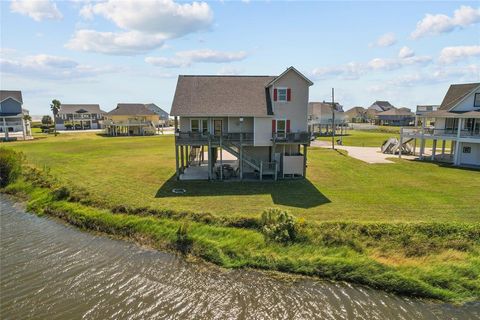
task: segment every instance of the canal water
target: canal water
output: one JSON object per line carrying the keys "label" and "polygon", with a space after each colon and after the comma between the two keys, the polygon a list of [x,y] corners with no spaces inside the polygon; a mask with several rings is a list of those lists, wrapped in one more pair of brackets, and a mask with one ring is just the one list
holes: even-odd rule
{"label": "canal water", "polygon": [[0,254],[0,319],[225,319],[480,319],[480,304],[470,304],[460,307],[401,297],[359,286],[306,279],[301,279],[293,282],[276,279],[263,273],[249,270],[225,270],[199,263],[189,263],[174,255],[139,247],[133,244],[83,232],[48,218],[42,218],[24,212],[22,208],[0,194],[1,249]]}

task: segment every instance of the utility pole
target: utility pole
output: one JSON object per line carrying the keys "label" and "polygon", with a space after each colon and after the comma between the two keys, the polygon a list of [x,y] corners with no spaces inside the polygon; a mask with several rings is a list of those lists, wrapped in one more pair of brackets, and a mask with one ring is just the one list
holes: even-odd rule
{"label": "utility pole", "polygon": [[331,105],[332,111],[332,149],[335,150],[335,117],[334,92],[334,88],[332,88],[332,107]]}

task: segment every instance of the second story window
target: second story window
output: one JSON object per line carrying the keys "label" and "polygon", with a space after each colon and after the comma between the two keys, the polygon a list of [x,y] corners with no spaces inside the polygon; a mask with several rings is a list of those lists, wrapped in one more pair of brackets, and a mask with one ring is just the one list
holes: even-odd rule
{"label": "second story window", "polygon": [[476,108],[480,108],[480,93],[475,93],[474,102],[474,107]]}
{"label": "second story window", "polygon": [[203,119],[202,122],[202,133],[208,133],[208,121],[207,119]]}
{"label": "second story window", "polygon": [[198,119],[191,119],[191,132],[200,132],[200,123]]}
{"label": "second story window", "polygon": [[274,101],[284,102],[291,101],[291,89],[289,88],[275,88],[274,91]]}

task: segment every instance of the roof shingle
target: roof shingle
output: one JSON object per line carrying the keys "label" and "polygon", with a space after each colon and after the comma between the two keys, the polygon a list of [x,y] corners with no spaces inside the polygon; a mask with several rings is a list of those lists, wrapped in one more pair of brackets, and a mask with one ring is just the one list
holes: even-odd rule
{"label": "roof shingle", "polygon": [[455,106],[459,102],[469,94],[476,88],[480,85],[480,83],[470,83],[466,84],[451,84],[438,110],[449,110]]}
{"label": "roof shingle", "polygon": [[119,103],[116,108],[106,114],[111,115],[133,115],[131,116],[137,115],[135,116],[144,115],[156,115],[156,113],[149,109],[143,104],[133,103]]}
{"label": "roof shingle", "polygon": [[2,101],[9,98],[12,98],[17,101],[23,104],[22,93],[21,91],[7,90],[0,90],[0,101]]}

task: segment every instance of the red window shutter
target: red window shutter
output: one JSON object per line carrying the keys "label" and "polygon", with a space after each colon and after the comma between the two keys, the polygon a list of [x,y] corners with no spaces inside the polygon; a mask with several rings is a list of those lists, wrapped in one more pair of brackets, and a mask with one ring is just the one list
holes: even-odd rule
{"label": "red window shutter", "polygon": [[287,90],[287,101],[291,101],[291,90],[289,87]]}
{"label": "red window shutter", "polygon": [[276,131],[276,120],[273,119],[272,122],[272,133],[275,133]]}
{"label": "red window shutter", "polygon": [[277,101],[277,89],[274,89],[274,95],[273,93],[274,97],[274,101]]}
{"label": "red window shutter", "polygon": [[290,131],[290,120],[286,120],[286,132],[289,133]]}

